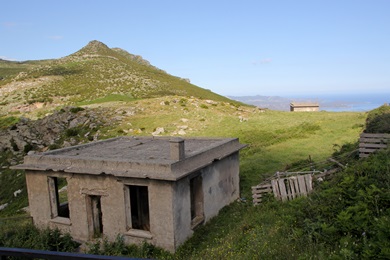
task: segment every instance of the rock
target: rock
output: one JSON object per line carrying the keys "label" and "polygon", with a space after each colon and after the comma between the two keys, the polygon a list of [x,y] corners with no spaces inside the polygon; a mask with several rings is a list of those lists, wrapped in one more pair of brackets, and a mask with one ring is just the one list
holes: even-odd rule
{"label": "rock", "polygon": [[184,123],[185,123],[189,121],[189,119],[183,118],[179,120]]}
{"label": "rock", "polygon": [[162,127],[157,127],[156,130],[151,134],[154,136],[160,135],[161,134],[165,132],[164,128]]}
{"label": "rock", "polygon": [[18,194],[19,194],[23,191],[20,189],[18,190],[13,193],[15,198],[16,196],[17,198]]}
{"label": "rock", "polygon": [[240,122],[244,122],[248,121],[248,119],[242,116],[237,117],[239,118]]}
{"label": "rock", "polygon": [[217,105],[218,103],[218,102],[211,100],[205,100],[206,103],[213,105]]}
{"label": "rock", "polygon": [[7,203],[0,205],[0,210],[2,210],[8,206],[8,203]]}
{"label": "rock", "polygon": [[[17,157],[24,154],[24,152],[31,150],[31,152],[41,150],[53,144],[63,146],[67,146],[77,144],[85,140],[65,140],[64,145],[58,142],[67,129],[82,126],[91,128],[90,134],[82,137],[88,138],[100,127],[112,122],[107,122],[107,117],[98,110],[96,111],[91,109],[79,110],[76,114],[73,109],[75,108],[65,107],[60,110],[56,111],[44,118],[36,120],[32,120],[25,118],[21,118],[18,123],[6,129],[0,129],[0,151],[10,151]],[[99,133],[93,136],[95,140],[97,140]],[[19,161],[15,163],[20,163]]]}
{"label": "rock", "polygon": [[186,135],[186,132],[182,129],[181,128],[178,132],[179,135]]}

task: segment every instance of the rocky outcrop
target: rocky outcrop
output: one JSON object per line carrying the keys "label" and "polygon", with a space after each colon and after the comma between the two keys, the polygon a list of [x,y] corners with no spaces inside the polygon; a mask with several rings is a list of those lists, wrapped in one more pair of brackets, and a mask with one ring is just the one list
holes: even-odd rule
{"label": "rocky outcrop", "polygon": [[66,107],[42,119],[36,120],[32,120],[25,118],[21,118],[18,123],[4,130],[0,130],[0,152],[6,151],[10,151],[16,154],[21,154],[29,152],[31,150],[44,151],[49,149],[49,147],[61,147],[67,143],[74,145],[87,139],[91,141],[97,139],[98,129],[102,126],[107,124],[102,111],[97,110],[85,109],[77,107]]}

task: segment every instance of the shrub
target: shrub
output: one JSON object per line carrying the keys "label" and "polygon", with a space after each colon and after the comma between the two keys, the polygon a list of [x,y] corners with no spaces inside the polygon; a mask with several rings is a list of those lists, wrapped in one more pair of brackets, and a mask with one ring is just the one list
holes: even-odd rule
{"label": "shrub", "polygon": [[14,126],[18,121],[19,123],[19,118],[12,116],[8,116],[10,117],[0,117],[0,129],[3,129]]}
{"label": "shrub", "polygon": [[366,123],[366,128],[364,132],[369,133],[390,133],[390,106],[386,105],[382,106],[370,111],[367,116]]}
{"label": "shrub", "polygon": [[71,137],[78,136],[80,131],[80,129],[76,127],[72,128],[70,128],[66,129],[65,134],[66,137]]}
{"label": "shrub", "polygon": [[179,104],[182,106],[186,106],[187,102],[187,99],[183,98],[182,97],[179,101]]}
{"label": "shrub", "polygon": [[375,117],[369,121],[367,123],[365,131],[367,133],[390,133],[390,113],[385,113],[387,114],[382,114]]}
{"label": "shrub", "polygon": [[125,244],[123,236],[118,235],[114,242],[109,242],[106,238],[102,241],[97,241],[96,243],[88,244],[87,253],[92,254],[104,255],[113,256],[126,256],[133,257],[146,258],[163,259],[172,258],[171,254],[163,249],[157,247],[148,243],[144,242],[139,246],[132,244]]}
{"label": "shrub", "polygon": [[19,148],[16,143],[14,139],[12,137],[10,141],[12,149],[15,151],[19,151]]}
{"label": "shrub", "polygon": [[85,110],[84,108],[80,107],[71,107],[70,110],[70,112],[74,113],[78,113],[77,112]]}
{"label": "shrub", "polygon": [[25,225],[13,225],[5,227],[0,227],[0,247],[8,247],[25,248],[54,251],[69,252],[74,251],[79,245],[77,242],[73,241],[71,236],[68,234],[63,234],[60,230],[56,229],[49,229],[49,228],[41,230],[37,228],[31,224]]}
{"label": "shrub", "polygon": [[33,145],[29,143],[27,143],[24,147],[23,151],[26,155],[29,151],[33,150]]}

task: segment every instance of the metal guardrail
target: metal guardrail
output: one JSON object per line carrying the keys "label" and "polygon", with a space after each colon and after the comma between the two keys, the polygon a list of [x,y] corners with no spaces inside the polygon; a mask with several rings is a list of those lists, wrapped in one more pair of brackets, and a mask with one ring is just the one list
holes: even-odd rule
{"label": "metal guardrail", "polygon": [[89,260],[96,259],[103,260],[101,259],[110,260],[120,260],[141,259],[139,258],[132,258],[120,256],[107,256],[87,254],[78,253],[60,252],[52,251],[38,250],[19,248],[12,248],[0,247],[0,260],[7,260],[8,256],[28,258],[51,259],[61,260],[63,259],[70,260],[68,259],[81,260]]}

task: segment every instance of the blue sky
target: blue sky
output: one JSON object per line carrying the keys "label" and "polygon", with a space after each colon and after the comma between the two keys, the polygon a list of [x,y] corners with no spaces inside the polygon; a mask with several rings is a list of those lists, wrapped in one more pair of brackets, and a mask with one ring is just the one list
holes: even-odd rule
{"label": "blue sky", "polygon": [[119,47],[131,53],[140,55],[156,66],[173,75],[190,79],[192,83],[223,95],[306,95],[364,93],[370,91],[378,93],[390,93],[390,1],[386,0],[304,0],[284,1],[280,0],[204,1],[181,1],[89,0],[45,1],[41,0],[29,1],[12,0],[3,2],[0,11],[0,58],[20,61],[63,57],[75,52],[92,40],[98,40],[111,47]]}

